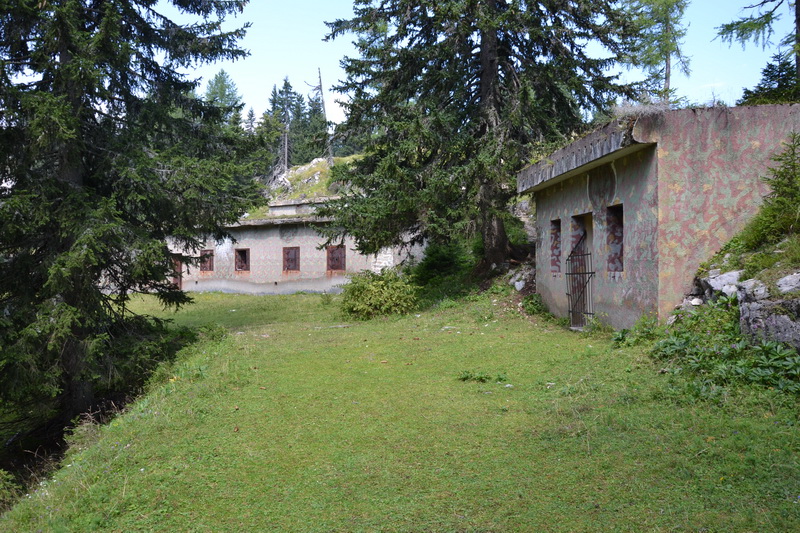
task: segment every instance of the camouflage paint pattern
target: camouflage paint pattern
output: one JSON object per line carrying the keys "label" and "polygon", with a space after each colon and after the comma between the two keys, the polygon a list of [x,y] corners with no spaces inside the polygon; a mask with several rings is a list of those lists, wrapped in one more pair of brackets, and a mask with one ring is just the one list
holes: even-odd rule
{"label": "camouflage paint pattern", "polygon": [[[594,237],[590,245],[595,258],[594,308],[600,317],[616,328],[629,327],[643,314],[654,313],[663,321],[689,290],[700,263],[708,259],[754,216],[767,189],[760,180],[790,131],[800,131],[800,105],[691,109],[663,112],[626,123],[612,123],[548,157],[546,161],[523,170],[518,177],[518,191],[534,191],[540,242],[545,242],[544,225],[582,215],[592,214]],[[554,313],[567,315],[566,285],[562,272],[537,272],[537,288]],[[551,265],[550,249],[537,247],[537,265]],[[623,221],[608,215],[610,206],[622,206]]]}
{"label": "camouflage paint pattern", "polygon": [[[646,148],[607,164],[581,173],[535,193],[537,220],[559,220],[570,225],[570,248],[563,251],[565,257],[570,253],[587,227],[587,215],[591,215],[591,230],[585,247],[593,253],[595,274],[591,282],[593,286],[594,308],[599,318],[618,328],[631,326],[642,313],[655,313],[658,284],[656,254],[657,202],[657,185],[655,177],[655,148]],[[624,262],[625,271],[619,272],[608,268],[608,259],[618,248],[609,245],[607,208],[612,205],[624,205],[630,219],[624,233],[625,249],[630,251]],[[563,273],[537,273],[537,289],[553,313],[563,316],[567,316],[566,280]],[[549,263],[548,250],[537,246],[537,265]]]}
{"label": "camouflage paint pattern", "polygon": [[659,318],[666,319],[673,308],[689,290],[694,276],[701,263],[709,259],[753,217],[768,189],[761,181],[771,163],[771,157],[780,151],[789,131],[800,131],[800,106],[793,105],[730,108],[690,109],[671,112],[639,121],[634,129],[634,137],[638,140],[658,143],[658,180]]}

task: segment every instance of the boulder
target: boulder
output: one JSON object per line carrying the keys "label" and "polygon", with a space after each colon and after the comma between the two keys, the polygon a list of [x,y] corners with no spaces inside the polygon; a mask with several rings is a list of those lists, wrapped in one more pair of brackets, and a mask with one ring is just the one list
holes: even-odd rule
{"label": "boulder", "polygon": [[750,279],[742,282],[738,285],[737,296],[739,303],[754,302],[763,300],[769,297],[769,291],[766,285],[761,281],[754,279]]}
{"label": "boulder", "polygon": [[[739,270],[737,271],[733,271],[722,274],[713,275],[709,274],[708,283],[713,290],[720,292],[726,292],[725,288],[734,287],[739,281],[739,279],[743,271]],[[711,272],[717,273],[718,269]]]}
{"label": "boulder", "polygon": [[800,291],[800,272],[798,272],[793,274],[786,276],[778,280],[777,283],[778,290],[783,294],[795,291]]}
{"label": "boulder", "polygon": [[800,299],[774,301],[768,300],[740,303],[740,328],[742,333],[754,340],[772,340],[787,343],[800,351],[800,304]]}
{"label": "boulder", "polygon": [[535,286],[535,270],[532,266],[525,264],[520,267],[513,273],[509,279],[509,284],[513,286],[518,291],[522,291],[529,284]]}

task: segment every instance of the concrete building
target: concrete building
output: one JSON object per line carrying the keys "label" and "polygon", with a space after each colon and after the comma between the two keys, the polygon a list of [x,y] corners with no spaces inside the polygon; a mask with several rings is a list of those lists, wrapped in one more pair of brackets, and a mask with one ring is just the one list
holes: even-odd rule
{"label": "concrete building", "polygon": [[[203,260],[199,266],[180,265],[181,277],[174,280],[186,291],[215,291],[263,294],[284,294],[302,291],[317,292],[336,292],[347,280],[345,275],[369,269],[377,272],[386,267],[393,267],[409,257],[410,253],[386,249],[375,255],[366,255],[355,252],[353,239],[347,238],[341,246],[320,247],[324,240],[317,232],[317,228],[330,222],[313,214],[316,209],[326,198],[316,198],[312,200],[287,201],[270,204],[268,216],[242,219],[239,223],[227,229],[236,242],[228,239],[220,243],[209,241],[201,253]],[[422,254],[417,248],[414,253]]]}
{"label": "concrete building", "polygon": [[689,109],[660,112],[611,123],[570,144],[520,172],[517,182],[518,193],[532,193],[535,201],[537,243],[536,262],[538,291],[553,313],[570,317],[574,327],[583,326],[592,315],[616,328],[631,327],[642,314],[653,314],[663,321],[690,289],[696,270],[745,225],[757,211],[767,187],[760,180],[791,131],[800,131],[800,105],[774,105],[749,107]]}

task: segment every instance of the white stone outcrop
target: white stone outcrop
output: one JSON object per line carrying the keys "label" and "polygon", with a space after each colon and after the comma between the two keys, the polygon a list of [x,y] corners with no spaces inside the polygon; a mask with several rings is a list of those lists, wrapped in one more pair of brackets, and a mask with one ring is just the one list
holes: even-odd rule
{"label": "white stone outcrop", "polygon": [[779,291],[783,294],[796,291],[800,291],[800,272],[796,272],[796,273],[786,276],[778,280],[776,284]]}

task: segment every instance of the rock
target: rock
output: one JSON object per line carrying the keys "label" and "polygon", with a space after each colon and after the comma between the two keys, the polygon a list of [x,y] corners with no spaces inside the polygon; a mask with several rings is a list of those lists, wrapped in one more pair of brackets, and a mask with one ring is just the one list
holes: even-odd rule
{"label": "rock", "polygon": [[792,274],[782,278],[777,281],[777,286],[779,290],[782,294],[786,293],[800,290],[800,272]]}
{"label": "rock", "polygon": [[750,279],[738,284],[737,299],[741,303],[760,301],[769,297],[769,291],[766,285],[761,281],[753,279]]}
{"label": "rock", "polygon": [[731,284],[727,285],[726,285],[722,288],[722,292],[728,296],[728,297],[732,297],[732,296],[737,294],[738,290],[738,289],[737,285]]}
{"label": "rock", "polygon": [[709,271],[708,276],[709,278],[721,276],[721,270],[719,269],[713,269]]}
{"label": "rock", "polygon": [[772,340],[786,343],[791,345],[800,352],[800,306],[800,299],[791,300],[773,301],[765,300],[740,304],[740,327],[742,334],[756,340]]}
{"label": "rock", "polygon": [[517,269],[509,279],[509,284],[513,286],[518,291],[522,291],[527,285],[535,280],[535,271],[531,266],[523,265]]}
{"label": "rock", "polygon": [[704,301],[700,298],[695,298],[691,300],[690,303],[693,306],[698,306],[703,305]]}
{"label": "rock", "polygon": [[[720,292],[725,292],[725,286],[735,286],[739,281],[739,279],[743,271],[739,270],[740,271],[733,271],[722,274],[712,275],[709,272],[708,283],[713,290]],[[718,270],[714,270],[710,272],[718,272]]]}

